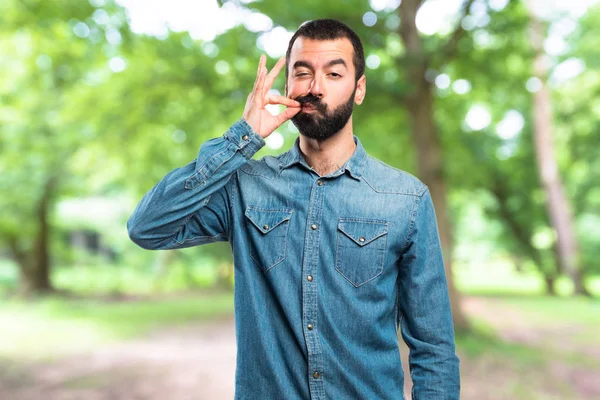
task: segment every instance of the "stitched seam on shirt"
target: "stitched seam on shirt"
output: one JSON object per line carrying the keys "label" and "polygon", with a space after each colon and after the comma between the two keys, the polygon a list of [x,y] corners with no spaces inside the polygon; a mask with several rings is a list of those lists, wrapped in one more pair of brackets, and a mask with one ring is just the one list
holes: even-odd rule
{"label": "stitched seam on shirt", "polygon": [[[236,128],[232,126],[229,130],[225,132],[223,136],[233,145],[237,148],[236,149],[242,150],[246,143],[238,138],[239,137],[235,135],[239,133]],[[242,131],[247,131],[249,127],[252,131],[252,129],[244,119],[240,118],[234,126],[238,123],[242,125],[246,129]]]}
{"label": "stitched seam on shirt", "polygon": [[415,201],[411,215],[411,223],[410,223],[405,242],[403,246],[403,251],[405,251],[409,243],[412,238],[412,235],[414,231],[414,227],[416,223],[416,219],[421,199],[422,199],[422,194],[421,196],[417,196],[415,197]]}
{"label": "stitched seam on shirt", "polygon": [[368,158],[382,165],[387,168],[389,168],[402,174],[403,176],[414,177],[414,176],[407,172],[401,169],[392,166],[386,163],[381,160],[374,157],[370,155],[367,155]]}
{"label": "stitched seam on shirt", "polygon": [[251,205],[248,205],[247,208],[248,209],[258,210],[264,212],[285,212],[289,214],[291,216],[292,212],[293,214],[293,209],[284,209],[286,208],[278,209],[266,209]]}
{"label": "stitched seam on shirt", "polygon": [[373,224],[382,224],[389,225],[389,221],[372,219],[362,218],[343,217],[339,217],[339,222],[357,222]]}
{"label": "stitched seam on shirt", "polygon": [[[353,235],[348,232],[347,232],[338,226],[338,230],[342,232],[355,243],[359,246],[361,247],[365,246],[369,244],[375,240],[380,238],[380,237],[388,234],[388,230],[386,225],[386,230],[380,233],[376,236],[371,238],[369,238],[369,240],[362,243],[359,242],[360,239],[357,240]],[[347,247],[349,246],[345,246],[343,247]]]}
{"label": "stitched seam on shirt", "polygon": [[218,234],[213,236],[197,236],[190,238],[185,239],[181,242],[177,241],[177,243],[181,244],[198,239],[201,239],[209,241],[213,241],[221,237],[225,237],[225,235],[221,233]]}
{"label": "stitched seam on shirt", "polygon": [[411,196],[419,196],[419,195],[418,191],[417,193],[402,191],[389,191],[379,190],[374,187],[364,175],[362,177],[367,184],[371,189],[377,193],[384,194],[395,194]]}
{"label": "stitched seam on shirt", "polygon": [[230,204],[230,215],[229,222],[228,239],[231,244],[233,239],[235,211],[235,201],[237,176],[237,170],[230,178],[231,185]]}
{"label": "stitched seam on shirt", "polygon": [[220,156],[230,150],[228,147],[220,152],[210,157],[203,165],[194,175],[195,176],[199,174],[203,177],[202,183],[209,179],[208,174],[212,175],[216,172],[228,161],[235,155],[235,152],[230,155],[232,156],[226,159],[222,159],[220,164],[211,171],[207,171],[209,164],[215,159],[220,158]]}
{"label": "stitched seam on shirt", "polygon": [[[249,170],[244,169],[243,167],[239,169],[244,173],[251,176],[258,176],[270,180],[279,178],[280,170],[273,176],[270,176],[265,173],[261,171],[255,171],[259,168],[252,168]],[[255,163],[260,166],[265,162],[261,159]],[[269,169],[268,172],[272,174],[272,170]]]}

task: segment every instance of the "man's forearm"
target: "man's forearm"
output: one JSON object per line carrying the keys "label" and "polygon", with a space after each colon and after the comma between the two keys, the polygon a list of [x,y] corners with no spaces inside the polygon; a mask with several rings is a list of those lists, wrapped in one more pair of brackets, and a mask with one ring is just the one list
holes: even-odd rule
{"label": "man's forearm", "polygon": [[236,170],[245,163],[264,145],[264,140],[241,118],[223,136],[206,141],[201,147],[197,158],[183,167],[171,171],[142,198],[127,223],[128,232],[132,241],[145,249],[157,249],[168,248],[169,244],[191,215],[206,205],[213,194],[225,185]]}
{"label": "man's forearm", "polygon": [[410,361],[411,377],[413,382],[412,395],[412,400],[460,400],[460,383],[459,360],[455,353],[453,346],[449,348],[438,346],[433,346],[429,348],[423,343],[417,352],[411,350]]}

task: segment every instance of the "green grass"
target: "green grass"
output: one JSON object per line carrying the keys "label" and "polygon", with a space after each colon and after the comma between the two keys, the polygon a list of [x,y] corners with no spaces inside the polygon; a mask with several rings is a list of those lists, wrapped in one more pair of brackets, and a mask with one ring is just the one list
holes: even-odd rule
{"label": "green grass", "polygon": [[505,342],[496,333],[493,329],[483,321],[476,319],[471,319],[472,328],[472,332],[456,336],[456,346],[458,351],[471,359],[475,359],[485,356],[507,358],[520,365],[535,366],[545,365],[547,357],[538,350],[522,344]]}
{"label": "green grass", "polygon": [[600,303],[597,299],[581,297],[566,298],[546,296],[506,296],[502,300],[505,305],[513,307],[517,309],[529,319],[537,323],[547,324],[552,325],[556,324],[565,325],[575,324],[591,328],[596,328],[600,327]]}
{"label": "green grass", "polygon": [[[166,274],[158,276],[151,266],[103,265],[59,266],[54,269],[52,275],[53,284],[59,289],[81,294],[143,294],[180,292],[194,288],[208,288],[216,285],[218,273],[213,261],[207,259],[191,267],[178,260],[170,265]],[[453,267],[456,287],[464,294],[485,296],[492,295],[522,296],[527,295],[539,296],[544,294],[543,279],[537,271],[527,270],[519,273],[509,261],[497,258],[488,260],[483,264],[455,262]],[[16,289],[18,276],[14,263],[5,259],[0,259],[0,294]],[[566,276],[561,276],[557,281],[557,291],[560,296],[566,297],[572,293],[573,285]],[[586,279],[586,286],[595,297],[600,297],[600,276],[591,276]]]}
{"label": "green grass", "polygon": [[13,301],[3,304],[0,308],[0,358],[44,358],[89,349],[101,344],[141,336],[157,328],[203,321],[225,315],[231,315],[233,311],[233,293],[217,293],[200,296],[181,298],[111,302],[98,300],[81,300],[52,297],[29,302]]}
{"label": "green grass", "polygon": [[[149,266],[134,267],[125,265],[113,265],[107,264],[68,266],[56,266],[52,271],[52,283],[57,289],[83,295],[104,294],[141,294],[172,293],[194,289],[213,288],[217,281],[217,268],[209,262],[201,262],[192,266],[176,261],[171,264],[165,274],[159,275]],[[18,286],[18,275],[16,265],[10,260],[0,259],[0,294],[13,292]]]}
{"label": "green grass", "polygon": [[[543,280],[539,272],[527,269],[521,272],[517,271],[511,262],[501,259],[491,259],[482,264],[453,263],[453,269],[456,287],[462,293],[473,295],[505,295],[510,296],[535,295],[543,295],[545,291]],[[573,285],[567,276],[563,275],[557,279],[556,290],[559,296],[569,296],[573,290]],[[600,297],[600,276],[591,276],[586,279],[585,284],[588,290],[596,297]]]}

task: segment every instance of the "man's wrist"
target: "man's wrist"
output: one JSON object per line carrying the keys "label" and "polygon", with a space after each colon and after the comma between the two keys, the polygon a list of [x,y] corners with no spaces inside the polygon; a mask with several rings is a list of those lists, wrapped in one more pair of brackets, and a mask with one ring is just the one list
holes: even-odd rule
{"label": "man's wrist", "polygon": [[264,140],[250,125],[243,117],[234,123],[223,136],[235,145],[245,157],[249,159],[266,144]]}

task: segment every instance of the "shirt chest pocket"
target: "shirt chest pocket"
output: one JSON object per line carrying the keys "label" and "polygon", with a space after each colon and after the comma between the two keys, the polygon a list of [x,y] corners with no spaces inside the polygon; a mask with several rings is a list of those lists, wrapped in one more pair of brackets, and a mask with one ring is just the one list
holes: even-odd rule
{"label": "shirt chest pocket", "polygon": [[248,206],[245,212],[245,216],[249,222],[248,231],[250,241],[249,245],[250,257],[266,272],[280,263],[285,259],[288,232],[291,217],[293,211],[288,209],[265,209],[253,206]]}
{"label": "shirt chest pocket", "polygon": [[335,268],[346,280],[356,287],[363,285],[380,275],[383,271],[389,222],[380,220],[348,218],[340,218],[338,224]]}

